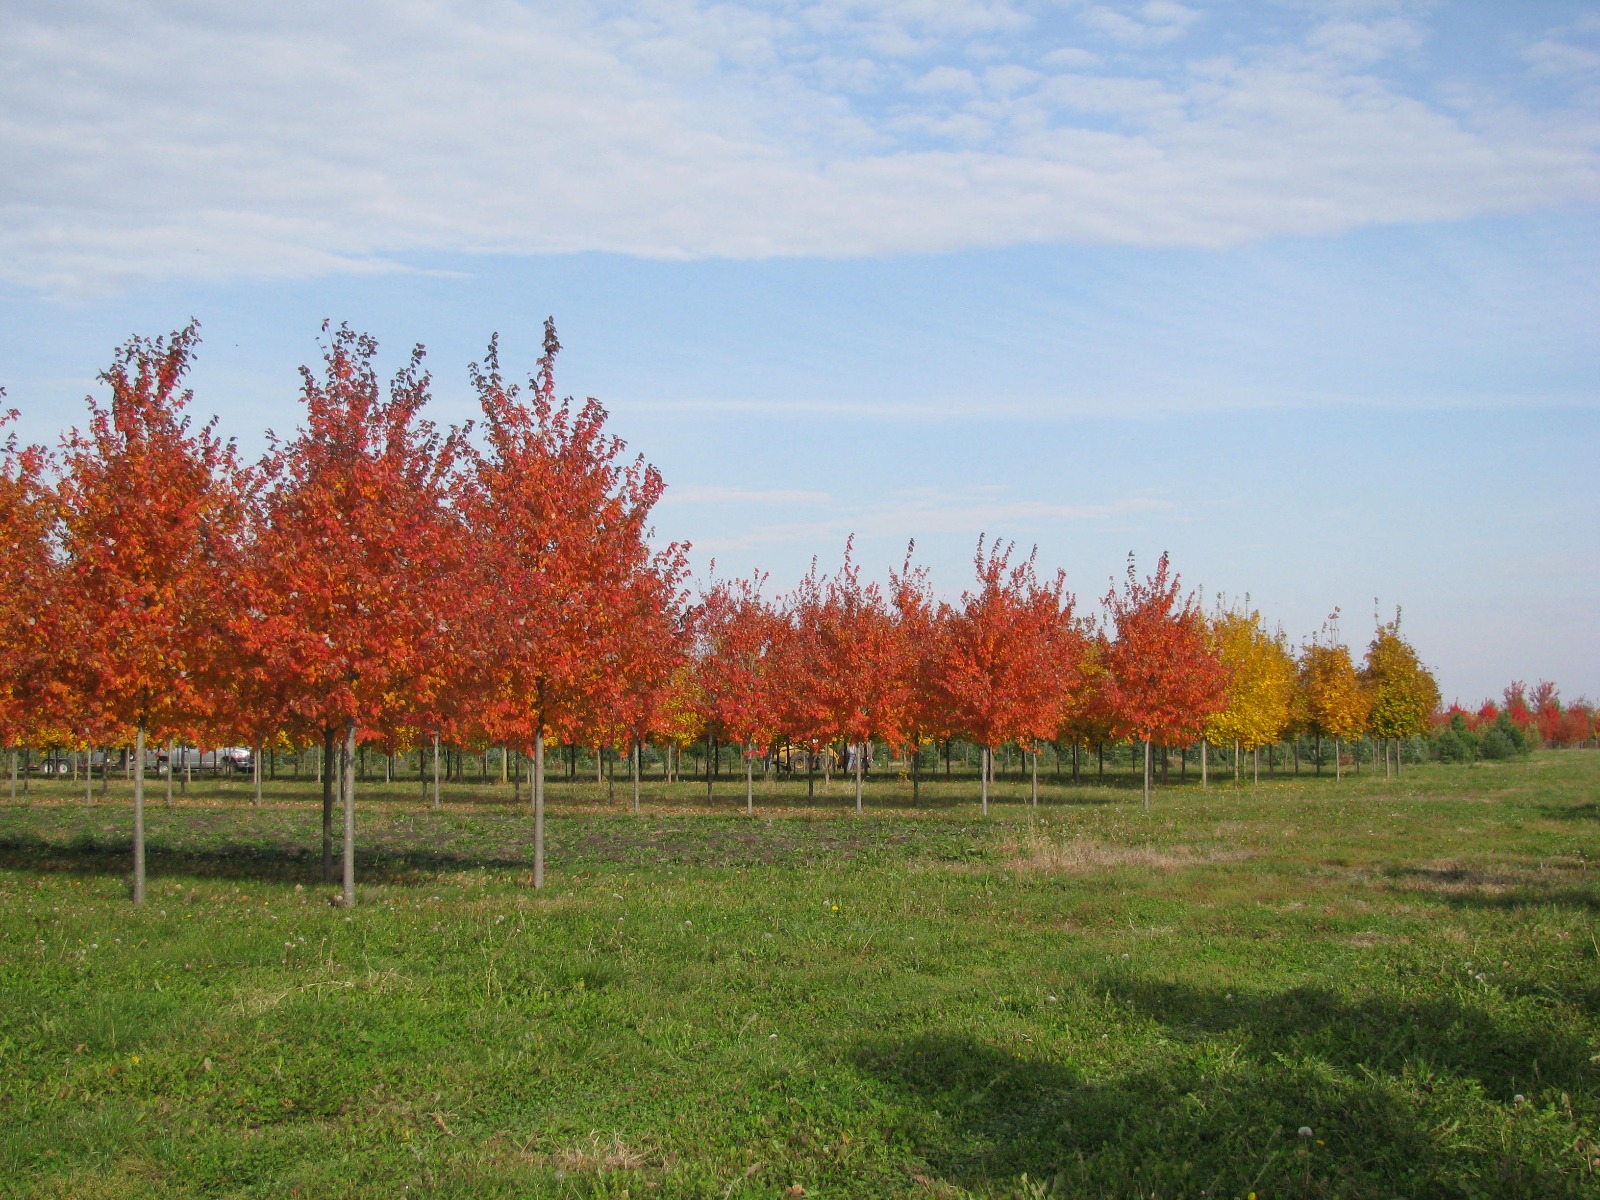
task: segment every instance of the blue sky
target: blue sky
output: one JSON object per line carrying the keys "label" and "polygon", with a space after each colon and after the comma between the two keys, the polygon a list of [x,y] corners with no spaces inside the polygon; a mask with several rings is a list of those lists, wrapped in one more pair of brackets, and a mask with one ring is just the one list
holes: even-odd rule
{"label": "blue sky", "polygon": [[562,390],[602,397],[619,432],[669,479],[657,532],[694,542],[697,569],[739,574],[760,566],[786,586],[817,556],[829,568],[853,531],[868,569],[882,575],[914,538],[942,593],[960,594],[979,532],[1035,546],[1091,607],[1132,550],[1145,565],[1167,549],[1188,583],[1251,599],[1299,640],[1340,605],[1346,637],[1364,644],[1375,598],[1404,621],[1448,696],[1473,701],[1520,677],[1600,698],[1600,544],[1592,448],[1600,438],[1600,5],[1577,3],[1012,3],[1007,0],[832,0],[787,4],[281,3],[2,3],[0,30],[0,377],[29,437],[54,441],[122,339],[202,320],[196,402],[249,452],[296,422],[296,367],[313,359],[324,316],[374,332],[396,364],[414,341],[427,343],[441,422],[473,416],[464,367],[498,329],[511,367],[531,368],[544,315],[559,322]]}

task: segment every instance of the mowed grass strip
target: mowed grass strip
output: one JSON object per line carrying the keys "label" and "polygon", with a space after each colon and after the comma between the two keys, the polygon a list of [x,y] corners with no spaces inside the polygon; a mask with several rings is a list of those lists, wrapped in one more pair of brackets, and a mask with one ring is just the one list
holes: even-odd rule
{"label": "mowed grass strip", "polygon": [[411,785],[361,790],[361,906],[346,914],[318,880],[320,816],[310,786],[278,785],[254,808],[247,785],[210,784],[150,813],[151,901],[133,911],[123,878],[131,819],[120,790],[90,809],[69,785],[33,783],[33,805],[0,806],[0,1191],[8,1196],[1248,1196],[1592,1196],[1600,1193],[1599,753],[1561,752],[1483,769],[1410,767],[1404,780],[1280,778],[1255,787],[1163,788],[1148,816],[1129,789],[1048,785],[1037,813],[1010,784],[987,822],[975,812],[972,780],[929,785],[917,810],[903,781],[874,781],[864,819],[847,814],[848,785],[760,784],[754,820],[730,784],[706,810],[703,784],[651,785],[638,818],[592,783],[552,789],[550,886],[527,887],[530,821],[504,788],[456,789],[436,814]]}

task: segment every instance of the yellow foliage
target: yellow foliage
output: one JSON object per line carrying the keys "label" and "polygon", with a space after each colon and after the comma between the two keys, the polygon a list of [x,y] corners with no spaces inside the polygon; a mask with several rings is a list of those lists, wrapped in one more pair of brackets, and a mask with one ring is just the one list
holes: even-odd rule
{"label": "yellow foliage", "polygon": [[1347,647],[1335,641],[1325,644],[1314,642],[1304,648],[1299,666],[1299,682],[1304,704],[1304,720],[1311,730],[1325,737],[1344,739],[1358,737],[1366,726],[1372,698],[1355,669]]}
{"label": "yellow foliage", "polygon": [[1264,628],[1258,611],[1233,610],[1220,613],[1210,624],[1215,648],[1229,675],[1225,709],[1211,717],[1205,728],[1206,740],[1220,745],[1237,741],[1246,750],[1280,741],[1289,727],[1296,680],[1295,665],[1282,633],[1270,634]]}
{"label": "yellow foliage", "polygon": [[1399,613],[1394,621],[1380,626],[1368,650],[1363,679],[1373,699],[1369,725],[1372,736],[1383,738],[1410,738],[1427,732],[1433,714],[1440,704],[1440,694],[1434,677],[1421,663],[1415,651],[1399,634]]}

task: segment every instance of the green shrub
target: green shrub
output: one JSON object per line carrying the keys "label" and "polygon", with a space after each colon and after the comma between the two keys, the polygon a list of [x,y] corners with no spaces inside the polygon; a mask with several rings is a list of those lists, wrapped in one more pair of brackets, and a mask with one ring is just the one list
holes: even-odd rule
{"label": "green shrub", "polygon": [[1441,762],[1470,763],[1480,756],[1479,738],[1466,724],[1462,714],[1457,713],[1452,716],[1450,723],[1437,733],[1432,740],[1433,753]]}

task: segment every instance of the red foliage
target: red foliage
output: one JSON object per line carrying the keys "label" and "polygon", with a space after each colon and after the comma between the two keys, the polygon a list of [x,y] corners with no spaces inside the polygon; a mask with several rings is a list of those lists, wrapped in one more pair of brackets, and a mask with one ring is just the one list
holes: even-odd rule
{"label": "red foliage", "polygon": [[963,595],[961,605],[941,623],[937,680],[949,724],[991,750],[1010,740],[1052,739],[1074,701],[1083,659],[1084,634],[1073,614],[1074,597],[1065,591],[1065,573],[1059,572],[1046,584],[1036,576],[1034,556],[1012,565],[1013,546],[996,543],[986,552],[981,538],[974,559],[978,588]]}
{"label": "red foliage", "polygon": [[1223,709],[1227,672],[1208,645],[1205,621],[1191,594],[1179,602],[1180,577],[1169,575],[1169,558],[1163,553],[1154,575],[1140,582],[1131,557],[1123,590],[1111,589],[1103,600],[1115,626],[1115,637],[1106,654],[1104,685],[1106,704],[1121,734],[1145,741],[1171,745],[1187,744],[1198,737],[1208,716]]}

